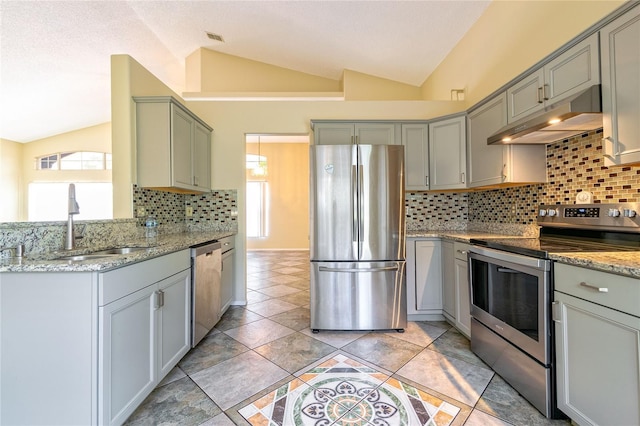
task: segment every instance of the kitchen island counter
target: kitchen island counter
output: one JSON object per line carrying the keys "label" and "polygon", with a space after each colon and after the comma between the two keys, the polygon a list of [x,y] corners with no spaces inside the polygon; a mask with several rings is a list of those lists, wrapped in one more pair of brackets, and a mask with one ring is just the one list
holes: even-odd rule
{"label": "kitchen island counter", "polygon": [[145,238],[131,240],[125,247],[144,247],[148,250],[140,250],[125,254],[115,255],[79,261],[73,261],[57,259],[61,257],[83,255],[113,247],[101,247],[81,248],[76,250],[52,252],[35,256],[27,256],[20,258],[8,258],[0,259],[0,272],[79,272],[104,271],[117,268],[188,248],[192,246],[234,235],[237,232],[225,231],[195,231],[182,233],[160,234],[152,243]]}

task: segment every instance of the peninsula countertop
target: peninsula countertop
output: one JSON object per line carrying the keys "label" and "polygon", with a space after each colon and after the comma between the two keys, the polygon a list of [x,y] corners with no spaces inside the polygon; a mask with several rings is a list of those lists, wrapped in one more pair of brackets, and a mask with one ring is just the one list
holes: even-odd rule
{"label": "peninsula countertop", "polygon": [[94,271],[98,272],[113,269],[185,249],[200,244],[228,237],[236,234],[236,232],[224,231],[197,231],[192,232],[161,234],[152,241],[144,239],[134,239],[125,246],[130,247],[144,247],[148,249],[129,253],[79,261],[73,261],[58,259],[59,257],[91,254],[93,252],[113,247],[101,247],[81,248],[70,251],[60,251],[31,256],[27,253],[23,258],[6,258],[0,259],[0,273],[5,272],[89,272]]}

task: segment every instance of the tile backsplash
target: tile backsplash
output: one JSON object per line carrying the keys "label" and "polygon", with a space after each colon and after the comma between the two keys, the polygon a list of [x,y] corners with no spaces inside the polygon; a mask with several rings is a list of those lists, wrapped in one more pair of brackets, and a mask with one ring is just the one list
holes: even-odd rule
{"label": "tile backsplash", "polygon": [[[133,212],[137,211],[138,207],[144,207],[146,214],[138,218],[139,225],[143,227],[146,217],[150,215],[156,218],[161,230],[169,231],[174,228],[178,233],[185,228],[205,228],[213,230],[225,230],[237,231],[237,190],[215,190],[209,193],[197,194],[182,194],[158,191],[140,187],[133,185]],[[192,216],[186,215],[186,208],[192,208]]]}
{"label": "tile backsplash", "polygon": [[469,193],[469,222],[492,222],[526,224],[534,224],[536,220],[537,208],[540,204],[574,204],[577,193],[584,191],[592,192],[594,203],[635,202],[640,201],[640,166],[627,166],[605,167],[601,141],[602,131],[601,129],[557,142],[547,146],[547,183]]}

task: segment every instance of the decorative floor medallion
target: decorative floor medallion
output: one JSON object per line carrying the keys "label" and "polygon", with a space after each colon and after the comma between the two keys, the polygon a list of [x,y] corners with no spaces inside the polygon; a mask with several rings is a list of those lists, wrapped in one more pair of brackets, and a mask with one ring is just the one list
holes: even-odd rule
{"label": "decorative floor medallion", "polygon": [[239,412],[248,422],[255,426],[326,426],[333,425],[356,426],[389,426],[393,425],[414,426],[420,425],[431,426],[442,426],[449,425],[461,409],[459,408],[342,355],[336,356],[243,408]]}

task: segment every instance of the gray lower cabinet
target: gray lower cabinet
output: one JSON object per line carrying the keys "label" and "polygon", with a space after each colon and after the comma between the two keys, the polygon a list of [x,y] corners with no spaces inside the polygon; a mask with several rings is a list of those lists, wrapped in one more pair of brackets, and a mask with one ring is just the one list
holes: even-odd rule
{"label": "gray lower cabinet", "polygon": [[602,93],[603,123],[603,147],[606,166],[639,163],[640,157],[640,92],[640,6],[637,6],[603,28],[600,32]]}
{"label": "gray lower cabinet", "polygon": [[408,238],[406,243],[407,299],[407,312],[409,320],[419,320],[442,319],[442,255],[441,242],[440,238],[422,239]]}
{"label": "gray lower cabinet", "polygon": [[640,424],[640,313],[640,280],[562,264],[556,264],[553,318],[555,323],[557,397],[558,407],[576,423],[580,425],[626,426]]}
{"label": "gray lower cabinet", "polygon": [[454,255],[455,259],[454,263],[455,279],[455,302],[456,300],[455,311],[456,315],[454,324],[459,331],[470,339],[471,334],[470,293],[468,274],[468,264],[467,255],[470,245],[464,243],[454,242]]}
{"label": "gray lower cabinet", "polygon": [[467,252],[470,246],[468,244],[460,242],[442,241],[443,277],[442,283],[443,289],[443,314],[448,321],[452,324],[463,334],[469,338],[471,317],[470,312],[470,297],[467,264]]}
{"label": "gray lower cabinet", "polygon": [[233,294],[235,279],[235,236],[230,236],[220,240],[222,247],[222,265],[221,288],[221,315],[224,314],[231,304],[233,298]]}
{"label": "gray lower cabinet", "polygon": [[190,250],[183,250],[106,272],[25,272],[0,274],[0,310],[2,317],[0,324],[0,424],[23,425],[29,424],[68,425],[122,424],[164,377],[190,349]]}

